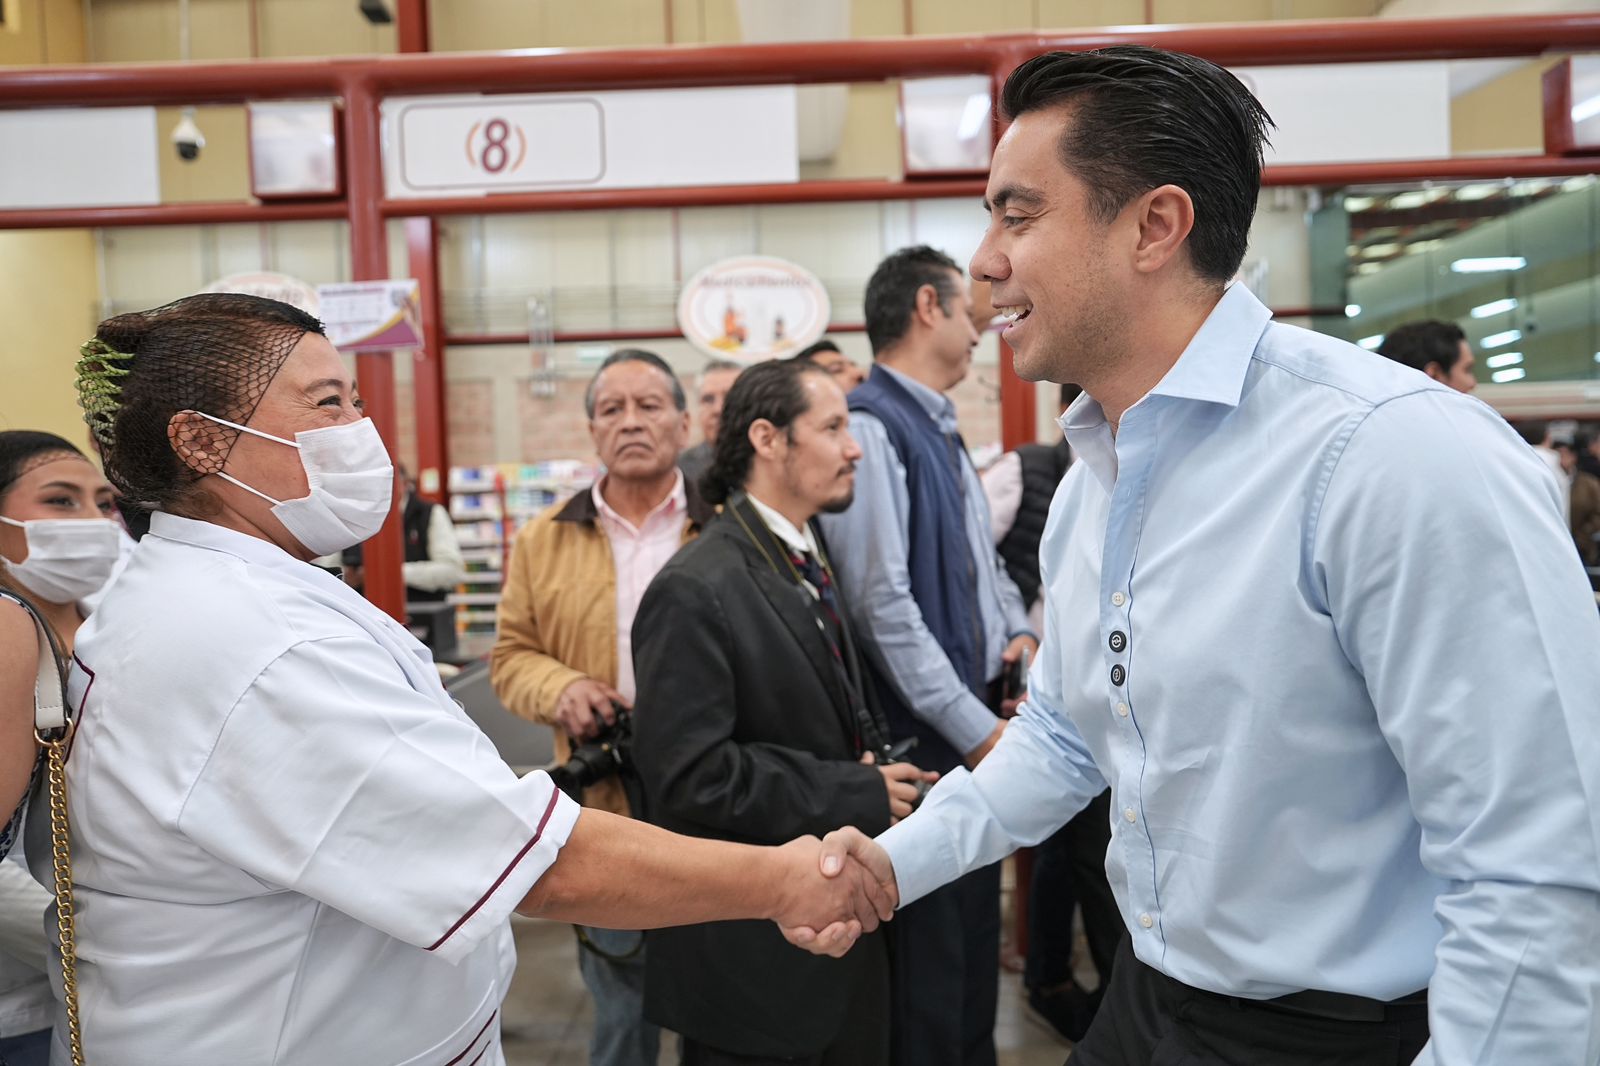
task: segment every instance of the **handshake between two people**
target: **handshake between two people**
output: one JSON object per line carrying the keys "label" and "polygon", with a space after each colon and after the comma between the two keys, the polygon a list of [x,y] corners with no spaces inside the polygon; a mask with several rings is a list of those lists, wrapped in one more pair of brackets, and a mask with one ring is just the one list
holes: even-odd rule
{"label": "handshake between two people", "polygon": [[842,957],[863,934],[872,932],[882,923],[891,919],[900,899],[893,866],[886,851],[875,841],[851,826],[831,832],[819,842],[815,837],[800,838],[782,848],[793,853],[799,867],[774,918],[785,938],[793,945],[819,955]]}

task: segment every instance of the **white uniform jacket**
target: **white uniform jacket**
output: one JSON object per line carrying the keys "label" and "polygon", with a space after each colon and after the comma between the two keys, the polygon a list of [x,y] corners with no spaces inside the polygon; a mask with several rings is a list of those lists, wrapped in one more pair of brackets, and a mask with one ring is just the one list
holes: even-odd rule
{"label": "white uniform jacket", "polygon": [[[261,540],[211,524],[158,513],[126,570],[78,635],[71,698],[80,722],[68,763],[77,904],[78,972],[86,1059],[121,1066],[496,1066],[501,1063],[498,1010],[515,965],[507,918],[566,841],[579,811],[540,773],[519,780],[442,687],[426,648],[337,579]],[[36,876],[48,881],[47,819],[33,812],[28,848]],[[58,1017],[54,1063],[65,1063],[64,1020]]]}

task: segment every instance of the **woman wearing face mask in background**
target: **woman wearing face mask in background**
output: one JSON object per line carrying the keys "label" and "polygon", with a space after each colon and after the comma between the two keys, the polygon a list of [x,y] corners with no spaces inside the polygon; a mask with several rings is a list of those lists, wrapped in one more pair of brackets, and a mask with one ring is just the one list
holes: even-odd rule
{"label": "woman wearing face mask in background", "polygon": [[[817,840],[766,849],[679,837],[641,822],[580,809],[539,772],[519,779],[442,687],[429,654],[405,629],[310,561],[370,538],[391,512],[394,469],[341,361],[316,320],[282,303],[241,295],[205,294],[103,322],[79,364],[79,394],[111,479],[132,502],[153,511],[149,532],[79,635],[66,704],[78,714],[66,770],[77,915],[77,984],[87,1061],[128,1066],[326,1066],[331,1063],[502,1066],[498,1012],[516,962],[507,919],[513,910],[590,925],[628,929],[739,918],[772,918],[789,927],[858,922],[869,930],[893,910],[889,893],[853,864],[836,883],[820,877]],[[29,816],[27,839],[35,877],[50,873],[35,847],[47,819]],[[69,1062],[66,1007],[58,1010],[53,1062]]]}
{"label": "woman wearing face mask in background", "polygon": [[[37,631],[30,616],[19,606],[23,597],[48,623],[66,654],[88,609],[86,602],[100,593],[111,575],[124,533],[109,517],[113,509],[111,485],[71,443],[50,433],[0,430],[0,601],[0,704],[4,733],[0,740],[0,817],[10,820],[0,831],[0,857],[5,857],[15,836],[23,797],[39,759],[33,736],[33,690],[36,674]],[[46,1066],[54,1009],[47,972],[48,956],[44,922],[50,896],[23,867],[19,849],[0,862],[0,1061],[9,1066]]]}

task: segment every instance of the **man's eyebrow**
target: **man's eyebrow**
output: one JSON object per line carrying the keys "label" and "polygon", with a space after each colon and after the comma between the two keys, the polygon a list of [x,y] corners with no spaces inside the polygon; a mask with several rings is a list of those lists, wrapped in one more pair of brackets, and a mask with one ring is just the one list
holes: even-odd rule
{"label": "man's eyebrow", "polygon": [[1003,210],[1009,203],[1029,207],[1037,207],[1043,205],[1043,195],[1036,190],[1024,186],[1008,185],[999,189],[991,200],[986,197],[983,202],[985,211],[991,213],[996,209]]}
{"label": "man's eyebrow", "polygon": [[308,394],[326,388],[343,388],[347,385],[344,380],[337,378],[325,378],[314,382],[306,386],[303,391]]}

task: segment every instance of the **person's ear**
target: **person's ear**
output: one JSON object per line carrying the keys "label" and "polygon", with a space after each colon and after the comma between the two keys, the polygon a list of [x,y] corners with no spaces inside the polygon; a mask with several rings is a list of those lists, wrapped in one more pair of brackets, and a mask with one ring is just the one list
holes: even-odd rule
{"label": "person's ear", "polygon": [[772,459],[776,457],[784,434],[769,420],[762,418],[752,422],[748,431],[748,438],[756,455],[765,459]]}
{"label": "person's ear", "polygon": [[175,413],[169,420],[167,431],[169,443],[179,458],[188,468],[201,475],[212,474],[221,470],[228,450],[239,431],[215,422],[193,411],[186,411]]}
{"label": "person's ear", "polygon": [[1194,205],[1188,193],[1176,185],[1167,184],[1158,187],[1140,197],[1130,206],[1134,213],[1132,220],[1136,226],[1132,261],[1135,269],[1141,273],[1154,273],[1170,263],[1185,244],[1194,226]]}
{"label": "person's ear", "polygon": [[930,328],[937,326],[945,316],[937,288],[931,283],[918,288],[915,296],[914,315],[917,321]]}

